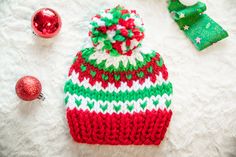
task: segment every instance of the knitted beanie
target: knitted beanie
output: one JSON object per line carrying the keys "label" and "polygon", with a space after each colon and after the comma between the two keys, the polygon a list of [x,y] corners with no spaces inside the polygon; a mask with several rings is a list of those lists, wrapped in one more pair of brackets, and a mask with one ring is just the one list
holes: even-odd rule
{"label": "knitted beanie", "polygon": [[89,29],[89,35],[91,39],[91,43],[85,48],[78,52],[70,69],[67,81],[64,88],[65,96],[66,113],[71,135],[75,141],[80,143],[97,144],[124,145],[134,144],[135,145],[159,145],[163,139],[170,121],[172,114],[170,109],[172,90],[172,85],[168,80],[168,72],[161,56],[155,51],[143,47],[141,43],[144,37],[144,32],[143,23],[139,16],[134,9],[130,11],[120,6],[118,6],[112,9],[108,9],[101,12],[92,18]]}

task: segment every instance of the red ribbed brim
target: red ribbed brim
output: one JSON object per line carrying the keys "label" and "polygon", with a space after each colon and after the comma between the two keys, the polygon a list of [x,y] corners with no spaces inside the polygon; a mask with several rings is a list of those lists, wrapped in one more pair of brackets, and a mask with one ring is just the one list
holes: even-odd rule
{"label": "red ribbed brim", "polygon": [[70,128],[70,132],[74,140],[80,143],[97,144],[123,145],[133,144],[136,145],[159,145],[163,139],[170,121],[172,115],[172,111],[162,110],[162,109],[143,112],[129,114],[131,113],[128,113],[125,114],[121,113],[106,114],[79,110],[75,109],[71,110],[67,108],[67,115],[68,123]]}

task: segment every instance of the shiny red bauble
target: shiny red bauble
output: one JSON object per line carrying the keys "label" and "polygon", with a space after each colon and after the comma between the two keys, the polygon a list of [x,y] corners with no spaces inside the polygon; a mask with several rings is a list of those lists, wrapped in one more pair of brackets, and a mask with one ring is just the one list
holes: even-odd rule
{"label": "shiny red bauble", "polygon": [[60,30],[62,25],[61,20],[61,19],[58,13],[52,9],[48,8],[43,8],[39,10],[35,12],[36,13],[32,16],[32,20],[31,22],[32,28],[35,34],[41,37],[45,38],[49,38],[53,37],[58,34]]}
{"label": "shiny red bauble", "polygon": [[16,93],[18,96],[20,98],[26,101],[30,101],[36,99],[36,98],[40,98],[41,90],[42,92],[42,87],[40,81],[36,78],[32,76],[25,76],[21,78],[17,81],[15,88],[16,92]]}

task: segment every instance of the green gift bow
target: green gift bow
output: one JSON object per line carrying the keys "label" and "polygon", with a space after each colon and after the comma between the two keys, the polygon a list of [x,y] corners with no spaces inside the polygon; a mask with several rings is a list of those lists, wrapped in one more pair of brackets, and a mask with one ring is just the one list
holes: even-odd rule
{"label": "green gift bow", "polygon": [[181,30],[183,30],[186,35],[191,41],[195,46],[200,51],[208,47],[214,43],[228,37],[228,33],[218,24],[210,18],[210,17],[202,13],[206,10],[206,6],[203,2],[199,2],[194,5],[190,6],[186,6],[179,2],[179,0],[169,0],[168,3],[168,9],[169,11],[172,15],[172,17],[176,22]]}

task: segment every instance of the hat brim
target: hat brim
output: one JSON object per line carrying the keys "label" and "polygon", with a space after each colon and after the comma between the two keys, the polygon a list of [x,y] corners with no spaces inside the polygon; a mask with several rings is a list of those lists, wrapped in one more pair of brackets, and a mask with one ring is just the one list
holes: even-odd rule
{"label": "hat brim", "polygon": [[67,108],[67,118],[70,130],[70,133],[75,141],[80,143],[95,144],[123,145],[159,145],[164,137],[172,115],[172,110],[161,109],[136,113],[115,113],[111,114],[107,113],[106,114],[86,111],[75,109],[77,108],[71,109]]}

